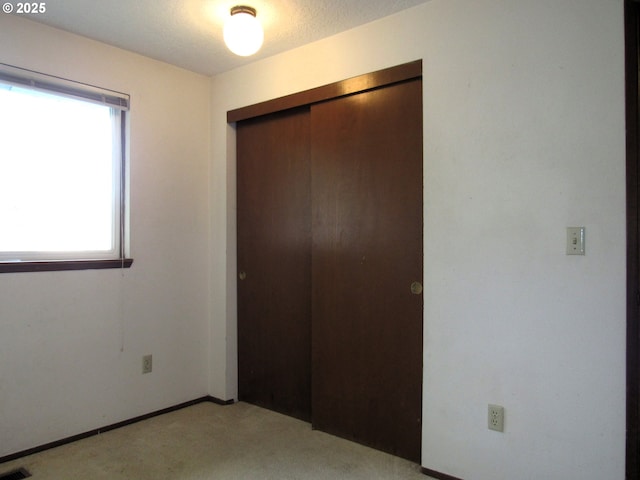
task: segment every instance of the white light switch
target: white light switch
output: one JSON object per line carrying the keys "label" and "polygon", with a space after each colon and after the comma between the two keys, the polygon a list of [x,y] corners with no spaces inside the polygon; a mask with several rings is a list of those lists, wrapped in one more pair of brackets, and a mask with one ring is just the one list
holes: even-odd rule
{"label": "white light switch", "polygon": [[585,255],[585,227],[567,227],[567,248],[566,255]]}

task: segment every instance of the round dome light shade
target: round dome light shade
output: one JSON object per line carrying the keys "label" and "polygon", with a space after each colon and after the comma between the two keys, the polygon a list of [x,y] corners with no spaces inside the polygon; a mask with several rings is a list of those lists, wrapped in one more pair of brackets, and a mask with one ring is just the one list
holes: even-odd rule
{"label": "round dome light shade", "polygon": [[264,33],[261,25],[255,15],[255,9],[248,7],[233,7],[231,10],[231,15],[225,23],[223,32],[226,45],[235,54],[241,56],[249,56],[254,54],[261,48],[264,38]]}

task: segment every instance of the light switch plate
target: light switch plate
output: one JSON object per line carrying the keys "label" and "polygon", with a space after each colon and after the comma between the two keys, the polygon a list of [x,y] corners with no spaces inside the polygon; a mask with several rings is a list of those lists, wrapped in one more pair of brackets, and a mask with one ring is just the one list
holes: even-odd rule
{"label": "light switch plate", "polygon": [[567,246],[566,255],[585,255],[585,227],[567,227]]}

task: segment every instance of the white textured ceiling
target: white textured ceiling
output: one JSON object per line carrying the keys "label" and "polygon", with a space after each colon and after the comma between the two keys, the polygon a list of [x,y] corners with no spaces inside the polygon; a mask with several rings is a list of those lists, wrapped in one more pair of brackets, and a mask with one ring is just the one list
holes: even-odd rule
{"label": "white textured ceiling", "polygon": [[[186,0],[48,0],[45,14],[29,14],[30,19],[170,63],[202,74],[213,75],[335,34],[425,2],[429,0]],[[260,52],[249,58],[238,57],[227,51],[222,38],[223,23],[233,5],[254,6],[265,31],[265,42]]]}

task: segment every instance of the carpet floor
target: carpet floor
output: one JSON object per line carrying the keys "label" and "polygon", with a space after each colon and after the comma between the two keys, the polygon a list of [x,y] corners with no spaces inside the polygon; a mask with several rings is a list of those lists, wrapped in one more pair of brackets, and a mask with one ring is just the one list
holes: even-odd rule
{"label": "carpet floor", "polygon": [[209,480],[218,479],[303,480],[307,479],[388,480],[394,479],[413,480],[426,480],[430,478],[420,473],[420,465],[311,429],[310,424],[242,402],[226,407],[207,402],[202,403],[0,465],[0,474],[22,467],[29,471],[33,479],[54,480]]}

